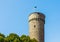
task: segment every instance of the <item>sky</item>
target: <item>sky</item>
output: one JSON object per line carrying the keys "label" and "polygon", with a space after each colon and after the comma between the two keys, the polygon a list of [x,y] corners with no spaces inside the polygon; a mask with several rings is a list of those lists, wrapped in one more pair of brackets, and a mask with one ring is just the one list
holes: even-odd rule
{"label": "sky", "polygon": [[[29,27],[28,22],[28,18],[29,14],[33,12],[38,12],[36,11],[41,12],[46,16],[45,21],[45,29],[44,27],[45,31],[45,42],[60,42],[60,0],[0,0],[0,33],[2,33],[6,35],[7,35],[11,33],[15,33],[19,35],[26,34],[24,35],[29,35],[29,29],[28,25]],[[37,6],[37,9],[34,9],[34,6]]]}

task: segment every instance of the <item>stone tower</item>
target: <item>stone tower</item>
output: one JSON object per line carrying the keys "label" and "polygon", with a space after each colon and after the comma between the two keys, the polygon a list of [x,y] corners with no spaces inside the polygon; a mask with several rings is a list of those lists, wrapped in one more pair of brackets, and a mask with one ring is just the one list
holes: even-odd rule
{"label": "stone tower", "polygon": [[41,13],[37,12],[33,12],[35,13],[31,13],[29,16],[29,35],[31,39],[35,38],[38,42],[44,42],[44,29],[45,19],[45,15]]}

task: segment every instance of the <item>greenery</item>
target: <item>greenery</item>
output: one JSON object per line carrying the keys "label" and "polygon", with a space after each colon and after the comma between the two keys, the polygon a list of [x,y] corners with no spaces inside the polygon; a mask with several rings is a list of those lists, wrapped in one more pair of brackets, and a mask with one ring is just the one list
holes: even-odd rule
{"label": "greenery", "polygon": [[10,33],[8,36],[4,36],[6,35],[0,33],[0,42],[37,42],[36,39],[32,38],[34,39],[30,39],[30,37],[25,35],[20,36],[14,33]]}

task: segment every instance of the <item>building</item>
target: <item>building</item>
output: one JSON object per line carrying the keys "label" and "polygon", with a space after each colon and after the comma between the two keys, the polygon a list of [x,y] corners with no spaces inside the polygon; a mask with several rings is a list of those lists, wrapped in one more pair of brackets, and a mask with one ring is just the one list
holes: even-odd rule
{"label": "building", "polygon": [[34,12],[30,14],[29,17],[29,35],[31,39],[35,38],[38,42],[44,42],[44,29],[45,19],[45,15],[39,12]]}

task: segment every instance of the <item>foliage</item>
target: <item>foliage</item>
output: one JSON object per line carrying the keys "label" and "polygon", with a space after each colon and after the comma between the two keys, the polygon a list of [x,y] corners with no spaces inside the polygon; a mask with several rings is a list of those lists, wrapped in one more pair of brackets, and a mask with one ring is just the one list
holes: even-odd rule
{"label": "foliage", "polygon": [[1,35],[0,38],[0,42],[4,42],[4,39]]}
{"label": "foliage", "polygon": [[4,39],[5,37],[5,35],[1,33],[0,32],[0,37],[1,35]]}
{"label": "foliage", "polygon": [[5,35],[0,33],[0,42],[37,42],[36,39],[30,39],[30,37],[25,35],[20,36],[14,33],[10,33],[9,35],[5,37]]}

